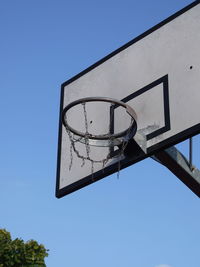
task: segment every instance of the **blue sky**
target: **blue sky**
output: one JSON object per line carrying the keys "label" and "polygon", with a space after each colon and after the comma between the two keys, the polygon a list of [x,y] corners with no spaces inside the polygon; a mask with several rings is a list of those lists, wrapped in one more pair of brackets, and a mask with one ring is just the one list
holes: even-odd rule
{"label": "blue sky", "polygon": [[[55,199],[55,188],[60,90],[60,84],[75,75],[106,55],[177,11],[192,2],[188,0],[115,1],[111,0],[91,1],[44,0],[24,1],[1,0],[0,7],[0,118],[1,122],[0,143],[1,150],[0,201],[0,228],[5,228],[12,233],[13,238],[20,237],[25,240],[34,239],[50,250],[46,263],[48,267],[66,267],[99,266],[119,267],[123,266],[152,267],[195,267],[200,265],[199,253],[200,245],[200,235],[199,231],[200,217],[199,199],[171,173],[152,159],[148,159],[120,172],[120,179],[113,175],[61,199]],[[184,150],[187,143],[179,147]],[[196,137],[195,142],[197,148],[198,142]]]}

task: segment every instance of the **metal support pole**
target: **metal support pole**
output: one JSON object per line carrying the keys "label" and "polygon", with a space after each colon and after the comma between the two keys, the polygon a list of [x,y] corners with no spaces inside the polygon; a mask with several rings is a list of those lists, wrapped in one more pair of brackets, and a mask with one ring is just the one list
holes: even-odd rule
{"label": "metal support pole", "polygon": [[192,172],[193,168],[193,138],[191,138],[193,137],[189,138],[189,163],[190,169]]}
{"label": "metal support pole", "polygon": [[188,187],[199,197],[200,197],[200,170],[199,170],[193,166],[192,166],[192,170],[190,166],[191,165],[192,165],[192,160],[191,163],[174,147],[169,147],[171,148],[166,149],[155,154],[154,157],[155,157],[165,166],[173,173]]}

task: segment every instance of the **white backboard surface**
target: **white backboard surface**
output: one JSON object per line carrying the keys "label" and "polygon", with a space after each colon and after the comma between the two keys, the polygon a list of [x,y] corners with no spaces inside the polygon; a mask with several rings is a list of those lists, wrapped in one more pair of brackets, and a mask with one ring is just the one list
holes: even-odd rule
{"label": "white backboard surface", "polygon": [[[60,114],[69,103],[78,99],[92,96],[109,97],[121,100],[133,107],[138,116],[138,130],[145,130],[147,142],[147,154],[139,158],[124,158],[121,162],[121,169],[138,161],[200,132],[200,27],[200,5],[197,1],[146,32],[125,45],[62,85],[61,94],[61,103]],[[81,168],[81,161],[74,155],[72,169],[69,171],[70,153],[70,142],[60,119],[59,136],[56,196],[61,197],[108,175],[118,170],[118,164],[111,161],[109,161],[103,172],[100,164],[95,165],[94,173],[92,178],[90,161]],[[98,121],[97,133],[102,130],[106,131],[105,125],[109,124],[109,116],[108,109],[92,105],[87,109],[90,122]],[[127,119],[120,117],[122,113],[116,108],[114,112],[118,122],[115,126],[115,131],[123,129],[127,126]],[[71,123],[78,128],[83,122],[83,112],[72,112]],[[106,152],[97,147],[92,150],[94,157]]]}

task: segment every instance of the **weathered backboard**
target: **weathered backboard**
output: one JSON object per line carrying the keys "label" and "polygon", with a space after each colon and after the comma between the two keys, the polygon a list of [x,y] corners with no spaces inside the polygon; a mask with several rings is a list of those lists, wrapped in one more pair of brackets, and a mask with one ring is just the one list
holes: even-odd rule
{"label": "weathered backboard", "polygon": [[[135,137],[136,142],[140,143],[140,139],[137,134],[142,135],[146,141],[143,153],[121,157],[120,168],[124,168],[167,148],[200,132],[200,25],[200,1],[193,3],[112,53],[73,78],[62,84],[60,114],[66,105],[78,99],[92,96],[109,97],[127,102],[137,113],[138,132]],[[91,164],[87,163],[81,168],[81,160],[74,155],[72,169],[68,170],[71,158],[69,139],[60,117],[57,175],[56,196],[61,197],[113,173],[118,171],[118,160],[110,160],[103,170],[100,164],[95,165],[93,175],[91,175]],[[105,132],[110,122],[109,107],[96,104],[88,106],[87,113],[90,126],[96,133]],[[116,122],[113,126],[115,131],[122,130],[127,126],[129,118],[118,108],[114,108],[114,114]],[[83,111],[79,108],[71,113],[69,119],[74,127],[84,127]],[[106,151],[98,147],[92,147],[93,156],[102,156]]]}

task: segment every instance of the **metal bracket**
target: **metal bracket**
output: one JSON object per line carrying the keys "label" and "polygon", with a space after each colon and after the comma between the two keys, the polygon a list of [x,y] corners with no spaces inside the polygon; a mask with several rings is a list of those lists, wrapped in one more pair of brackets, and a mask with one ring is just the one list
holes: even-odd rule
{"label": "metal bracket", "polygon": [[175,175],[188,187],[199,197],[200,197],[200,170],[196,168],[193,165],[191,168],[191,162],[187,160],[185,156],[178,150],[177,150],[174,146],[159,152],[155,154],[152,158],[166,167]]}

